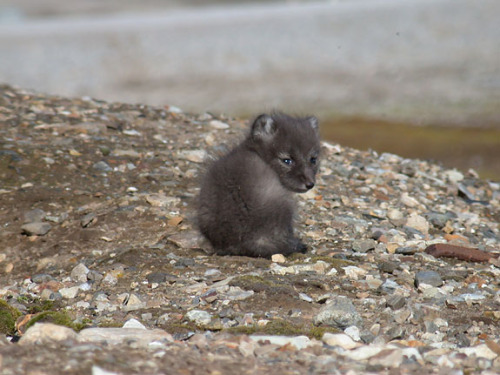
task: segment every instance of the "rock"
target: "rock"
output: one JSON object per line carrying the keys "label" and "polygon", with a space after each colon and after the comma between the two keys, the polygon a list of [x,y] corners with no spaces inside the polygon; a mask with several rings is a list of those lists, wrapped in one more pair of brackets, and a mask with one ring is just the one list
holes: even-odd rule
{"label": "rock", "polygon": [[89,270],[83,263],[80,263],[72,269],[71,274],[70,274],[72,279],[76,282],[80,282],[85,283],[87,280],[87,276],[90,271]]}
{"label": "rock", "polygon": [[25,223],[42,222],[46,215],[45,211],[42,210],[37,208],[26,212],[24,214],[24,221]]}
{"label": "rock", "polygon": [[207,325],[211,322],[212,318],[212,317],[208,312],[201,310],[192,310],[185,314],[186,318],[191,321],[198,325],[203,326]]}
{"label": "rock", "polygon": [[31,279],[34,283],[46,283],[54,279],[55,278],[50,275],[46,274],[36,274],[32,276]]}
{"label": "rock", "polygon": [[486,262],[490,260],[495,258],[495,255],[478,249],[459,246],[447,244],[435,244],[428,246],[425,250],[425,252],[437,258],[442,257],[450,257],[473,262]]}
{"label": "rock", "polygon": [[96,365],[93,365],[92,368],[92,375],[120,375],[120,373],[109,371],[105,370],[100,367]]}
{"label": "rock", "polygon": [[59,289],[59,293],[61,294],[63,298],[70,299],[71,299],[75,298],[78,294],[79,291],[79,287],[78,286],[74,286],[74,287],[63,288]]}
{"label": "rock", "polygon": [[406,226],[417,230],[424,234],[427,234],[429,229],[429,224],[425,218],[424,217],[414,213],[412,213],[408,218],[406,222]]}
{"label": "rock", "polygon": [[388,296],[386,303],[391,309],[396,310],[400,309],[401,308],[406,304],[406,300],[404,296],[396,294],[395,294]]}
{"label": "rock", "polygon": [[209,126],[215,129],[219,129],[223,130],[224,129],[228,129],[229,127],[229,125],[228,124],[218,120],[212,120],[209,122]]}
{"label": "rock", "polygon": [[294,346],[297,350],[301,350],[311,346],[318,345],[306,336],[299,336],[293,337],[283,336],[261,335],[252,335],[248,337],[253,341],[262,343],[267,342],[273,345],[276,345],[280,347],[287,346]]}
{"label": "rock", "polygon": [[415,207],[419,205],[419,202],[414,198],[409,196],[406,192],[401,195],[401,203],[410,208]]}
{"label": "rock", "polygon": [[195,231],[185,231],[169,236],[168,240],[176,245],[181,248],[190,249],[198,249],[203,247],[204,242],[204,238],[199,232]]}
{"label": "rock", "polygon": [[93,166],[94,169],[101,172],[110,172],[113,170],[107,163],[103,161],[96,162]]}
{"label": "rock", "polygon": [[52,227],[49,223],[43,222],[31,222],[33,223],[24,224],[21,228],[23,232],[29,236],[33,236],[36,235],[41,236],[45,235],[50,231]]}
{"label": "rock", "polygon": [[371,239],[366,239],[368,240],[357,240],[353,241],[352,246],[353,251],[357,252],[366,253],[367,251],[375,249],[377,243],[375,240]]}
{"label": "rock", "polygon": [[154,284],[152,283],[160,284],[166,282],[168,273],[162,272],[154,272],[147,275],[146,278],[149,284]]}
{"label": "rock", "polygon": [[336,334],[328,333],[328,332],[323,335],[322,340],[325,344],[332,346],[339,346],[343,348],[344,349],[348,350],[361,346],[361,344],[355,342],[352,338],[345,334]]}
{"label": "rock", "polygon": [[82,217],[80,221],[80,225],[84,228],[88,227],[88,226],[97,221],[97,215],[94,213],[88,213]]}
{"label": "rock", "polygon": [[184,151],[180,151],[178,155],[180,159],[188,160],[189,161],[196,163],[203,163],[205,160],[207,156],[205,150],[186,150]]}
{"label": "rock", "polygon": [[37,344],[37,345],[50,343],[51,342],[57,342],[69,340],[77,340],[78,334],[70,328],[50,323],[36,323],[29,328],[21,338],[18,345],[24,345]]}
{"label": "rock", "polygon": [[108,345],[120,345],[126,343],[128,344],[133,343],[139,347],[148,347],[150,343],[157,341],[166,343],[173,342],[173,337],[168,333],[159,329],[150,330],[139,328],[85,328],[78,335],[78,341],[88,343],[104,343]]}
{"label": "rock", "polygon": [[137,320],[132,318],[128,320],[124,323],[123,328],[128,328],[141,329],[146,330],[146,327],[141,323]]}
{"label": "rock", "polygon": [[380,271],[386,273],[392,274],[399,266],[400,265],[394,262],[384,261],[382,262],[380,262],[377,266]]}
{"label": "rock", "polygon": [[437,272],[433,271],[419,271],[415,276],[415,286],[418,288],[421,284],[425,284],[430,285],[436,287],[443,285],[443,281],[441,277]]}
{"label": "rock", "polygon": [[285,263],[286,261],[286,259],[284,255],[282,254],[273,254],[271,258],[272,262],[277,263]]}
{"label": "rock", "polygon": [[321,308],[319,312],[313,319],[313,323],[316,325],[329,325],[343,329],[352,325],[359,325],[362,321],[361,317],[350,300],[344,296],[335,296],[329,300],[325,306]]}
{"label": "rock", "polygon": [[448,181],[454,184],[455,184],[463,180],[464,179],[464,175],[462,173],[455,169],[451,170],[448,170],[444,172],[444,175]]}

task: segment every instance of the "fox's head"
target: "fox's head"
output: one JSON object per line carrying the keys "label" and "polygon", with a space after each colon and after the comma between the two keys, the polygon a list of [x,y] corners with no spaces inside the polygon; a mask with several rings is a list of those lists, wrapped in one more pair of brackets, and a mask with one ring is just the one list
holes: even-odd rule
{"label": "fox's head", "polygon": [[283,186],[290,191],[301,193],[311,189],[315,184],[315,176],[319,167],[320,144],[319,137],[319,127],[317,117],[311,117],[297,118],[277,113],[271,115],[263,114],[257,117],[253,123],[249,139],[253,148],[260,156],[277,174]]}

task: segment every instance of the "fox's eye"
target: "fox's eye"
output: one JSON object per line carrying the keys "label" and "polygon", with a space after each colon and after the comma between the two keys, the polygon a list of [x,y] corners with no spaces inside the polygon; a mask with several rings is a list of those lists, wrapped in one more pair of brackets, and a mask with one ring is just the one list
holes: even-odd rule
{"label": "fox's eye", "polygon": [[317,158],[315,157],[311,157],[310,159],[310,163],[314,165],[317,163]]}
{"label": "fox's eye", "polygon": [[287,165],[292,165],[293,161],[293,160],[289,158],[286,158],[282,159],[282,162]]}

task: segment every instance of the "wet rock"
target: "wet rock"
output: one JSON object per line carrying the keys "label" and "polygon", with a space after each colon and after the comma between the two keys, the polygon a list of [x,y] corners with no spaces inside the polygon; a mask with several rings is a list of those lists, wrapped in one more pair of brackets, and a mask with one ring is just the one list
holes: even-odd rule
{"label": "wet rock", "polygon": [[430,285],[436,287],[443,285],[443,281],[441,277],[438,272],[432,271],[419,271],[415,276],[415,286],[418,288],[421,284],[425,284]]}
{"label": "wet rock", "polygon": [[70,340],[76,340],[78,336],[76,332],[69,328],[62,326],[50,323],[36,323],[32,326],[31,326],[21,338],[19,342],[20,345],[26,345],[35,344],[40,345],[47,344],[53,342],[58,342]]}
{"label": "wet rock", "polygon": [[318,314],[314,316],[313,321],[315,325],[327,325],[340,328],[342,329],[352,325],[359,325],[362,321],[361,317],[352,303],[346,296],[335,296],[330,299],[325,306],[321,308]]}
{"label": "wet rock", "polygon": [[50,231],[52,227],[49,223],[43,222],[31,222],[33,223],[24,224],[21,228],[24,234],[27,234],[28,236],[32,236],[36,235],[41,236],[45,235]]}

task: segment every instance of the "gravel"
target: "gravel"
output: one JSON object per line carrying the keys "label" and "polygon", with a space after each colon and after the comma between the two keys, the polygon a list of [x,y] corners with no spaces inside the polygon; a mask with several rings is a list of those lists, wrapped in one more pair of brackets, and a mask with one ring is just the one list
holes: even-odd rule
{"label": "gravel", "polygon": [[[180,110],[84,99],[49,96],[1,85],[0,100],[0,135],[4,141],[0,151],[0,218],[0,301],[1,319],[0,362],[2,374],[48,373],[105,373],[128,374],[209,373],[262,372],[323,374],[463,373],[488,375],[500,372],[500,266],[499,255],[500,183],[478,179],[476,173],[447,170],[430,162],[324,144],[320,174],[314,190],[298,196],[297,230],[309,249],[307,253],[263,259],[214,256],[196,230],[193,218],[204,158],[239,140],[248,127],[244,121],[223,116],[186,114]],[[49,224],[49,231],[27,234],[25,224]]]}

